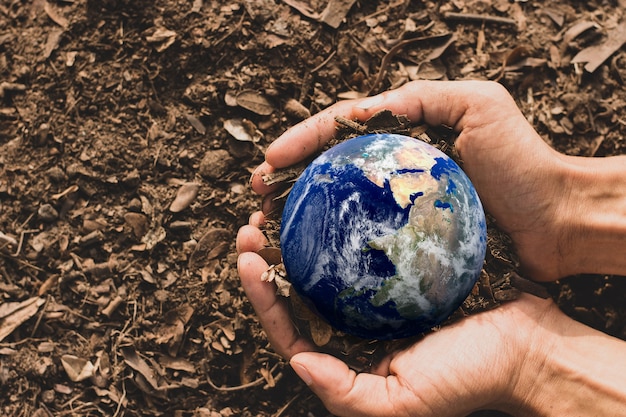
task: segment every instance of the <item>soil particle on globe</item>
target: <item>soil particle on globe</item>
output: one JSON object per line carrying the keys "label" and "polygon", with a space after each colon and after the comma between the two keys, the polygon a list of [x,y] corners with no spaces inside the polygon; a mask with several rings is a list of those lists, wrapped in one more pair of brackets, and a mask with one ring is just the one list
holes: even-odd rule
{"label": "soil particle on globe", "polygon": [[[357,370],[365,370],[389,352],[411,343],[422,335],[404,339],[385,341],[363,339],[343,333],[335,329],[308,308],[289,283],[289,278],[281,262],[279,236],[282,210],[293,184],[315,156],[295,166],[277,170],[263,178],[265,184],[282,184],[282,192],[274,199],[271,212],[267,214],[264,230],[270,245],[258,253],[271,265],[263,275],[262,280],[275,282],[280,295],[288,298],[292,313],[292,318],[301,333],[307,335],[321,350],[341,357]],[[510,237],[496,227],[493,219],[487,214],[487,252],[480,278],[460,308],[438,327],[445,326],[465,316],[496,308],[503,303],[517,299],[520,293],[524,291],[545,298],[549,297],[547,290],[541,285],[523,278],[519,273],[519,263],[514,254]],[[454,147],[455,134],[445,126],[433,127],[411,124],[407,117],[382,110],[363,123],[337,117],[337,133],[319,153],[324,151],[343,141],[361,135],[373,133],[390,133],[407,135],[426,142],[448,155],[462,166]]]}

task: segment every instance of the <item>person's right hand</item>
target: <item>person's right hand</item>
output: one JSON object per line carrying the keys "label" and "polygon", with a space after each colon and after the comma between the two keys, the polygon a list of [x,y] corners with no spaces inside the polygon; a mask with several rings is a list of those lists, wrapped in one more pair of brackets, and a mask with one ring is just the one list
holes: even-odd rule
{"label": "person's right hand", "polygon": [[261,276],[269,266],[256,252],[267,245],[267,240],[259,228],[265,219],[258,211],[251,216],[250,223],[240,229],[237,240],[239,274],[244,289],[274,350],[288,360],[295,371],[333,414],[341,416],[464,416],[473,411],[483,409],[498,409],[516,416],[626,416],[626,386],[623,382],[626,371],[626,343],[576,322],[562,313],[552,301],[525,294],[497,308],[467,317],[430,334],[405,349],[392,352],[373,367],[371,372],[356,373],[338,358],[315,351],[315,346],[296,329],[290,315],[286,299],[278,295],[275,283],[262,281]]}
{"label": "person's right hand", "polygon": [[570,241],[568,220],[576,215],[577,206],[571,204],[572,182],[568,180],[568,158],[549,147],[526,120],[509,94],[501,85],[494,82],[472,81],[432,82],[417,81],[370,98],[340,102],[293,127],[271,144],[266,154],[266,162],[259,167],[252,178],[252,187],[259,194],[269,194],[273,190],[262,183],[261,176],[278,168],[283,168],[303,160],[318,151],[336,132],[335,116],[364,121],[382,109],[388,109],[397,114],[406,114],[412,122],[424,122],[432,126],[447,125],[459,134],[455,146],[462,160],[462,166],[474,184],[486,209],[496,220],[499,227],[511,236],[525,271],[531,278],[539,280],[553,280],[571,273],[567,268],[571,264],[565,258]]}

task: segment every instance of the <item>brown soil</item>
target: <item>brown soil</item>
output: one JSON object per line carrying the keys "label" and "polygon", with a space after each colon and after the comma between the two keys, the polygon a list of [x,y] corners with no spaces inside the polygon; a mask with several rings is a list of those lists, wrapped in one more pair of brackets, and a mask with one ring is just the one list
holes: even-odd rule
{"label": "brown soil", "polygon": [[[124,416],[147,415],[186,416],[326,416],[328,412],[270,347],[238,283],[234,237],[260,201],[246,186],[252,169],[262,161],[264,149],[288,126],[344,97],[396,87],[410,79],[496,79],[506,86],[546,141],[564,153],[599,157],[624,153],[626,146],[626,69],[624,0],[551,3],[465,0],[445,2],[417,1],[331,2],[311,2],[303,9],[298,1],[252,0],[233,2],[210,0],[5,0],[0,3],[0,371],[0,414],[8,416]],[[626,340],[626,282],[617,276],[570,277],[548,288],[567,314],[606,332]],[[575,62],[579,51],[589,64]]]}

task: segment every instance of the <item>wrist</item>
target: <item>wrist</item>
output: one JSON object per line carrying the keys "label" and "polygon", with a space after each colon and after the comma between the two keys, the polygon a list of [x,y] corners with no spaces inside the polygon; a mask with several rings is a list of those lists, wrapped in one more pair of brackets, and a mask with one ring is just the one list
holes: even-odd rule
{"label": "wrist", "polygon": [[534,343],[530,342],[520,370],[520,376],[511,396],[513,408],[505,410],[517,416],[567,416],[571,415],[586,416],[626,416],[626,386],[625,382],[626,366],[622,359],[626,353],[626,343],[582,324],[564,315],[554,306],[555,312],[550,314],[539,324],[537,332],[532,335]]}
{"label": "wrist", "polygon": [[554,302],[526,294],[522,294],[518,300],[504,304],[497,309],[505,314],[504,320],[508,330],[503,336],[512,352],[507,352],[510,359],[507,366],[502,368],[501,378],[497,379],[497,388],[492,391],[497,395],[489,405],[489,408],[499,410],[515,416],[539,416],[545,402],[542,386],[545,382],[539,383],[538,378],[546,373],[545,368],[550,364],[551,352],[555,352],[559,343],[557,332],[553,332],[550,327],[560,328],[564,326],[566,321],[572,320],[561,312]]}
{"label": "wrist", "polygon": [[568,175],[565,179],[564,189],[569,190],[569,195],[562,203],[567,206],[561,211],[564,215],[563,222],[565,224],[561,245],[564,257],[564,275],[571,275],[585,273],[626,275],[626,155],[616,157],[596,158],[567,157]]}

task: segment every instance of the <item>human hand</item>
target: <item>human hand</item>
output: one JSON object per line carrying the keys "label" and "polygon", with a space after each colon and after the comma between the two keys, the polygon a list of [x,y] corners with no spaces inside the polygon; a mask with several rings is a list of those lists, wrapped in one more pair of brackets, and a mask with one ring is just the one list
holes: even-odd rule
{"label": "human hand", "polygon": [[588,256],[590,251],[582,248],[580,219],[589,215],[585,213],[596,205],[572,200],[588,193],[576,189],[584,183],[573,179],[580,176],[579,165],[588,165],[577,159],[558,153],[546,144],[524,117],[507,91],[498,83],[481,81],[463,81],[441,82],[416,81],[394,90],[364,99],[339,102],[290,129],[269,146],[265,161],[256,171],[251,180],[253,190],[262,195],[270,194],[275,188],[266,186],[262,180],[263,174],[297,163],[318,152],[336,132],[335,116],[342,116],[349,119],[366,120],[381,109],[388,109],[397,114],[405,114],[412,122],[424,122],[432,126],[447,125],[459,134],[455,146],[462,160],[462,166],[474,184],[486,209],[495,219],[498,226],[512,237],[525,274],[530,278],[546,281],[581,272],[610,272],[589,270],[595,268],[606,268],[607,262],[595,262],[593,266],[581,265],[581,255]]}
{"label": "human hand", "polygon": [[[357,374],[336,357],[316,352],[313,344],[299,334],[291,321],[285,299],[277,295],[275,285],[261,281],[260,276],[269,266],[256,252],[268,243],[258,227],[264,222],[261,212],[251,215],[251,224],[240,228],[237,240],[237,248],[240,254],[238,266],[243,287],[260,320],[275,351],[290,360],[292,367],[321,399],[329,410],[337,415],[364,416],[407,415],[434,416],[464,416],[473,410],[484,409],[521,410],[521,399],[526,396],[537,376],[536,369],[544,362],[543,358],[552,348],[549,338],[539,334],[545,331],[544,321],[554,327],[565,319],[552,302],[527,295],[493,310],[467,318],[431,334],[407,349],[390,354],[369,373]],[[525,382],[515,385],[516,378]]]}
{"label": "human hand", "polygon": [[[290,360],[294,368],[333,412],[348,415],[418,414],[429,415],[464,415],[470,410],[488,407],[502,409],[516,415],[623,415],[626,393],[622,388],[626,366],[617,366],[626,351],[625,344],[564,317],[551,302],[526,295],[497,309],[474,316],[432,334],[411,348],[390,355],[370,374],[355,374],[340,360],[314,352],[315,347],[294,329],[285,301],[277,297],[275,286],[259,279],[269,266],[256,252],[268,243],[259,228],[265,219],[261,212],[251,215],[250,224],[241,228],[236,243],[240,254],[238,266],[243,285],[275,350]],[[264,185],[262,175],[303,160],[319,151],[335,132],[335,116],[364,120],[383,108],[409,117],[411,121],[450,126],[459,134],[456,144],[464,168],[474,183],[487,210],[512,237],[528,275],[536,279],[549,280],[577,272],[618,273],[626,271],[625,257],[619,256],[626,234],[626,212],[619,211],[626,199],[626,181],[623,175],[624,157],[605,158],[601,161],[564,156],[549,148],[526,121],[507,92],[497,84],[481,82],[413,82],[397,90],[366,99],[341,102],[290,129],[269,147],[265,162],[255,172],[251,180],[253,189],[266,197],[262,208],[268,212],[274,187]],[[445,363],[432,360],[444,356]],[[553,402],[557,396],[568,401]],[[611,207],[610,212],[595,207]]]}

